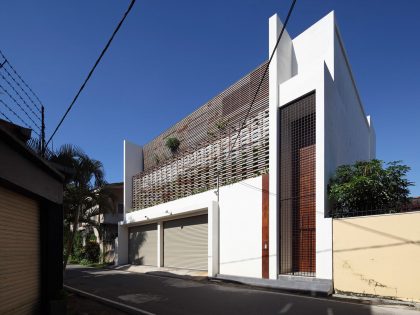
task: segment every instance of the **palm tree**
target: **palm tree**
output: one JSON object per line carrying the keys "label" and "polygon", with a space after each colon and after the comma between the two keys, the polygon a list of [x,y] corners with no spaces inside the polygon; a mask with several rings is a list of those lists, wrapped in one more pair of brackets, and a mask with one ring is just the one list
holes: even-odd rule
{"label": "palm tree", "polygon": [[63,271],[65,270],[68,260],[72,252],[75,235],[80,223],[91,223],[91,217],[108,210],[111,208],[109,200],[110,196],[102,189],[106,183],[104,176],[104,171],[102,163],[98,160],[92,159],[83,152],[80,148],[70,145],[62,145],[60,149],[49,157],[50,162],[52,163],[65,174],[65,182],[63,200],[64,226],[69,233],[65,246],[63,267]]}

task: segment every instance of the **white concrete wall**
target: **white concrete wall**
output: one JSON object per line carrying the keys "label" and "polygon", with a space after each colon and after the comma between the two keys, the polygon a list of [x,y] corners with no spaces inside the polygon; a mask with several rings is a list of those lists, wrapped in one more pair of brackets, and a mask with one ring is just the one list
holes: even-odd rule
{"label": "white concrete wall", "polygon": [[[217,196],[214,190],[209,191],[157,205],[149,208],[127,213],[124,227],[155,222],[161,222],[177,218],[191,216],[207,212],[209,220],[209,276],[218,273],[231,275],[261,278],[262,232],[262,177],[258,176],[235,184],[224,186],[220,188],[219,208],[217,204]],[[119,247],[128,248],[128,238],[119,239]]]}
{"label": "white concrete wall", "polygon": [[362,159],[368,159],[375,155],[375,136],[373,127],[369,129],[369,124],[363,109],[344,48],[336,25],[334,11],[323,18],[294,39],[293,44],[297,62],[297,75],[279,86],[279,103],[280,107],[312,91],[316,91],[316,278],[332,279],[332,219],[324,217],[328,214],[327,191],[327,185],[330,177],[338,165],[349,163]]}
{"label": "white concrete wall", "polygon": [[298,74],[307,74],[313,72],[319,72],[319,67],[325,62],[332,75],[334,75],[334,10],[320,20],[311,26],[302,33],[293,39],[293,45],[296,57],[298,68]]}
{"label": "white concrete wall", "polygon": [[[269,275],[271,279],[276,279],[278,275],[279,238],[278,223],[278,211],[279,207],[277,195],[279,183],[278,173],[279,157],[278,153],[279,135],[278,107],[279,105],[279,84],[286,81],[292,77],[297,69],[295,60],[293,44],[287,30],[284,30],[282,37],[275,51],[269,70],[269,170],[269,191],[274,193],[269,195]],[[269,58],[273,52],[283,26],[277,14],[275,14],[269,20]]]}
{"label": "white concrete wall", "polygon": [[372,117],[368,115],[367,118],[370,128],[370,159],[375,159],[376,157],[376,133],[372,118]]}
{"label": "white concrete wall", "polygon": [[233,185],[225,186],[220,189],[220,241],[220,274],[261,278],[262,276],[262,177],[258,176]]}

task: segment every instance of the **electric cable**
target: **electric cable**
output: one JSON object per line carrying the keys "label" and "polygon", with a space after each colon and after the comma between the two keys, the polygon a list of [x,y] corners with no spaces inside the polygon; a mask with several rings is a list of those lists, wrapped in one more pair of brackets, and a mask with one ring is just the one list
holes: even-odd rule
{"label": "electric cable", "polygon": [[124,15],[113,32],[112,35],[96,61],[93,67],[92,67],[83,83],[79,89],[76,95],[67,109],[57,126],[47,142],[45,146],[48,147],[48,145],[62,124],[64,120],[70,111],[89,80],[97,66],[108,49],[112,41],[122,25],[132,8],[136,0],[131,0],[131,2],[129,6]]}

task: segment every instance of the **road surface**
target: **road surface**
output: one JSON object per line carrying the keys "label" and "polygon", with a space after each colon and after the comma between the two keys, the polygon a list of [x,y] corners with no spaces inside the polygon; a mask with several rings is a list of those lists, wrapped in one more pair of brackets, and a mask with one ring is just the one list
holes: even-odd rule
{"label": "road surface", "polygon": [[288,314],[307,315],[323,314],[327,315],[356,314],[364,315],[413,314],[420,314],[420,312],[400,307],[392,307],[374,306],[358,303],[352,303],[330,298],[320,298],[274,291],[265,290],[233,284],[217,283],[205,280],[197,281],[146,274],[141,274],[115,270],[86,268],[70,266],[65,275],[65,285],[99,297],[125,305],[149,315],[153,314],[176,315],[192,314],[196,315],[233,314],[249,315],[254,314]]}

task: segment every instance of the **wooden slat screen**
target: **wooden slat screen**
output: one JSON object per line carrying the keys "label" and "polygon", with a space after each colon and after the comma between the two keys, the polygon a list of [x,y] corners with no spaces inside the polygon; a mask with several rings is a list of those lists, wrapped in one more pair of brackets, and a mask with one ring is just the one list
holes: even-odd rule
{"label": "wooden slat screen", "polygon": [[227,153],[238,133],[235,131],[229,130],[219,133],[216,140],[207,142],[201,147],[191,152],[187,151],[175,157],[159,167],[141,173],[133,177],[133,200],[132,207],[136,210],[150,207],[159,204],[216,188],[217,184],[217,175],[218,169],[220,176],[219,182],[222,186],[257,176],[268,172],[269,150],[268,138],[269,128],[268,109],[249,119],[226,161]]}
{"label": "wooden slat screen", "polygon": [[[132,209],[136,210],[145,208],[215,188],[217,184],[217,173],[220,172],[220,186],[236,182],[268,172],[268,106],[269,102],[268,93],[268,74],[265,78],[245,125],[233,149],[231,148],[246,114],[253,96],[261,79],[266,63],[265,63],[243,78],[206,104],[143,147],[145,170],[133,177],[133,192]],[[165,146],[165,139],[170,136],[176,136],[181,142],[179,152],[174,157]],[[232,150],[228,160],[225,160],[228,150]]]}
{"label": "wooden slat screen", "polygon": [[[173,157],[165,144],[167,137],[176,137],[181,141],[179,149],[180,152],[193,149],[209,139],[214,135],[218,133],[220,125],[227,124],[227,126],[232,127],[243,121],[249,105],[260,81],[266,66],[266,62],[256,69],[235,83],[220,94],[168,129],[143,147],[144,161],[144,170],[147,171]],[[253,116],[259,112],[268,109],[268,72],[250,114]]]}

